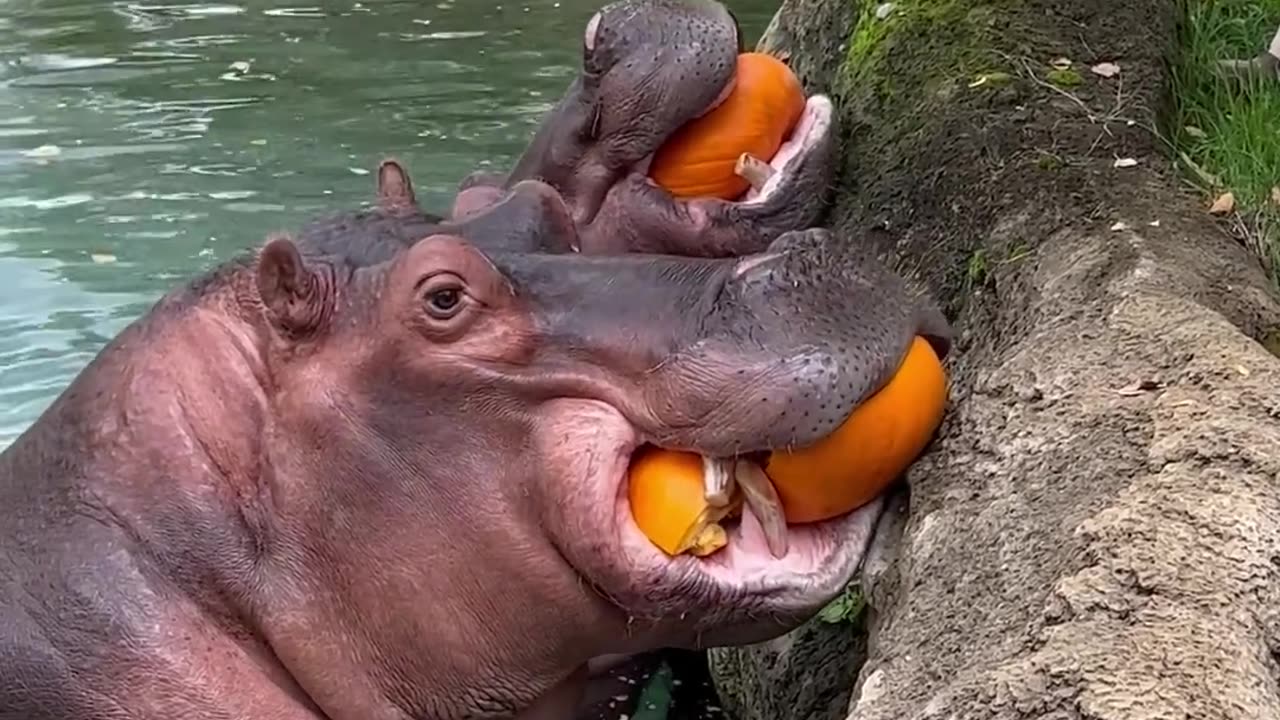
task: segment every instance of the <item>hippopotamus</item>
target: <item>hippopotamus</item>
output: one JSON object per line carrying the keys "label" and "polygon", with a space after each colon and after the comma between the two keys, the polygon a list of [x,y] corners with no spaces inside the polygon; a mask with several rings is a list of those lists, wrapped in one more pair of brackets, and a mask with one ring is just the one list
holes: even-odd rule
{"label": "hippopotamus", "polygon": [[818,228],[784,233],[760,252],[733,259],[644,254],[592,255],[538,247],[568,210],[535,182],[522,186],[536,202],[507,204],[520,227],[490,208],[488,224],[442,228],[414,205],[408,177],[393,161],[380,167],[378,207],[271,236],[259,246],[175,288],[111,340],[0,459],[0,715],[36,720],[105,718],[439,719],[571,717],[600,661],[666,647],[694,649],[759,641],[794,628],[834,597],[854,575],[882,509],[881,500],[831,521],[790,528],[786,554],[772,555],[753,505],[729,531],[728,547],[709,557],[666,556],[641,535],[626,504],[627,464],[645,443],[723,457],[812,442],[888,379],[913,336],[925,335],[945,357],[951,330],[937,308],[872,256]]}
{"label": "hippopotamus", "polygon": [[830,99],[823,94],[810,97],[797,128],[770,162],[774,172],[762,186],[737,202],[711,198],[678,199],[649,179],[646,173],[656,151],[679,127],[718,106],[733,88],[737,56],[743,49],[741,30],[731,11],[715,0],[616,0],[592,16],[584,30],[582,68],[555,107],[548,112],[527,148],[507,174],[476,171],[461,180],[450,217],[463,219],[501,197],[518,183],[537,178],[558,191],[571,210],[580,242],[574,249],[588,254],[639,252],[726,258],[761,251],[782,232],[815,226],[824,210],[835,169],[836,119]]}

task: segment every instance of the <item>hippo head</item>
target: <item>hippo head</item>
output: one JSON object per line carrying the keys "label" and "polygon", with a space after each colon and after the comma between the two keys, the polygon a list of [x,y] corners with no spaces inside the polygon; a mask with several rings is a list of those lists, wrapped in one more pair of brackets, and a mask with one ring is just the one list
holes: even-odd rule
{"label": "hippo head", "polygon": [[[281,583],[262,615],[274,650],[310,696],[335,718],[361,709],[349,682],[333,687],[332,673],[359,672],[410,716],[473,716],[519,710],[593,655],[678,645],[693,647],[764,639],[796,625],[831,599],[854,574],[878,514],[880,502],[836,520],[791,529],[789,553],[772,557],[750,511],[730,534],[728,548],[707,558],[665,556],[638,531],[627,504],[627,468],[634,451],[646,443],[722,456],[811,442],[827,432],[890,375],[914,335],[927,335],[946,351],[946,323],[882,265],[829,242],[824,230],[782,236],[766,253],[738,259],[487,252],[455,235],[430,235],[383,264],[356,268],[281,236],[261,249],[254,272],[269,335],[272,420],[264,438],[275,514],[263,575]],[[444,714],[441,697],[467,706]]]}
{"label": "hippo head", "polygon": [[613,184],[637,165],[650,158],[668,136],[681,125],[713,108],[731,89],[742,40],[736,20],[724,6],[712,0],[617,0],[598,11],[587,23],[583,37],[582,70],[556,108],[552,110],[507,179],[508,184],[535,176],[548,182],[568,198],[577,223],[590,223]]}
{"label": "hippo head", "polygon": [[688,256],[723,257],[758,252],[783,231],[817,225],[826,202],[835,168],[836,117],[830,99],[820,94],[809,98],[800,122],[769,163],[751,172],[753,190],[737,200],[677,198],[647,177],[654,155],[679,127],[719,106],[733,89],[743,36],[731,12],[715,0],[616,0],[592,16],[584,29],[582,70],[555,108],[551,110],[509,175],[477,171],[462,179],[450,216],[462,220],[500,198],[516,184],[537,178],[561,193],[573,216],[583,253],[656,252]]}

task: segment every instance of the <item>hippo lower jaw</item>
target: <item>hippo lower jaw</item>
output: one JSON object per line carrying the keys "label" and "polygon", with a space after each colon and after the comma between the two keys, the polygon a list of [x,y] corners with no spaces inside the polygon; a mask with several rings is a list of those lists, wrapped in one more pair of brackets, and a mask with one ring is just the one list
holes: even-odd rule
{"label": "hippo lower jaw", "polygon": [[640,433],[617,409],[596,400],[555,400],[545,409],[552,417],[546,448],[566,482],[574,491],[559,510],[574,533],[554,538],[565,558],[599,592],[627,614],[631,622],[669,623],[680,617],[672,643],[702,646],[756,641],[781,633],[805,620],[842,591],[858,569],[884,507],[880,498],[849,514],[828,521],[788,527],[788,550],[779,558],[771,553],[760,522],[749,507],[744,507],[740,523],[726,526],[728,545],[707,557],[666,555],[643,534],[632,516],[628,493],[628,471],[634,452],[645,442]]}

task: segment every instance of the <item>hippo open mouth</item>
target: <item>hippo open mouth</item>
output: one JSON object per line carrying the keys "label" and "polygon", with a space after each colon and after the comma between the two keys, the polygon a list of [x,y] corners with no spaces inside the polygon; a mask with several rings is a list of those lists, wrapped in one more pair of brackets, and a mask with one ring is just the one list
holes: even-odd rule
{"label": "hippo open mouth", "polygon": [[752,186],[739,202],[744,205],[761,205],[782,187],[785,178],[796,175],[799,169],[813,154],[825,151],[825,144],[831,133],[835,107],[826,95],[814,95],[807,99],[804,111],[798,123],[767,165],[767,176],[762,178],[750,178]]}
{"label": "hippo open mouth", "polygon": [[[834,106],[826,95],[817,94],[807,98],[804,110],[799,120],[769,162],[757,161],[740,171],[752,185],[740,199],[721,202],[742,206],[760,206],[784,188],[788,179],[794,178],[814,155],[828,151],[834,115]],[[641,160],[634,169],[637,174],[647,176],[656,151]],[[732,91],[735,83],[729,82],[721,96],[706,109],[703,114],[709,113],[725,100]]]}
{"label": "hippo open mouth", "polygon": [[[672,557],[659,551],[637,526],[628,500],[629,476],[624,465],[615,500],[615,517],[620,547],[638,563],[686,566],[697,570],[726,585],[748,587],[760,591],[769,591],[793,581],[796,576],[813,576],[822,569],[846,576],[852,568],[830,564],[837,551],[852,538],[856,543],[848,557],[859,559],[864,546],[858,540],[858,530],[870,528],[879,513],[879,504],[865,512],[856,511],[830,520],[814,523],[786,525],[780,507],[763,507],[748,500],[742,503],[740,516],[722,519],[728,541],[723,548],[702,557],[687,553]],[[779,554],[775,549],[779,536],[771,534],[770,527],[782,529],[784,548]],[[869,533],[860,539],[869,539]]]}
{"label": "hippo open mouth", "polygon": [[[635,519],[629,497],[630,470],[636,451],[645,445],[643,433],[608,403],[565,399],[542,409],[564,420],[556,423],[555,445],[570,461],[558,468],[562,482],[572,489],[572,498],[561,506],[551,524],[571,526],[571,536],[559,535],[554,544],[588,587],[622,611],[640,639],[647,628],[665,634],[666,645],[696,648],[761,641],[808,618],[838,595],[860,567],[885,505],[880,497],[845,515],[820,522],[792,525],[787,528],[787,551],[779,558],[772,553],[762,522],[750,505],[744,505],[739,519],[720,523],[727,535],[727,544],[703,558],[689,553],[670,556],[643,533]],[[607,652],[632,652],[642,648],[627,641],[608,647]]]}

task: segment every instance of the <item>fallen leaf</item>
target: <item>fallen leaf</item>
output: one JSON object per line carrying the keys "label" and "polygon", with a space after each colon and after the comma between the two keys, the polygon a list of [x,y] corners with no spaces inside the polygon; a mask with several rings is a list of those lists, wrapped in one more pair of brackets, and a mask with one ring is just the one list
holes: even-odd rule
{"label": "fallen leaf", "polygon": [[1280,207],[1280,186],[1276,186],[1271,189],[1271,193],[1270,195],[1272,203]]}
{"label": "fallen leaf", "polygon": [[1198,139],[1203,139],[1207,137],[1207,135],[1203,130],[1198,127],[1190,125],[1183,127],[1187,134]]}
{"label": "fallen leaf", "polygon": [[1163,388],[1163,383],[1152,379],[1136,381],[1126,386],[1115,391],[1117,394],[1125,396],[1136,396],[1148,392]]}
{"label": "fallen leaf", "polygon": [[1230,192],[1226,192],[1216,198],[1207,212],[1214,215],[1222,215],[1230,213],[1235,207],[1234,195]]}
{"label": "fallen leaf", "polygon": [[1129,227],[1124,221],[1118,221],[1112,225],[1110,229],[1113,231],[1121,231],[1127,229]]}
{"label": "fallen leaf", "polygon": [[1138,160],[1134,158],[1117,158],[1113,165],[1116,168],[1126,168],[1138,165]]}
{"label": "fallen leaf", "polygon": [[1120,72],[1120,67],[1113,63],[1107,62],[1104,62],[1094,65],[1090,68],[1093,73],[1103,77],[1111,78]]}
{"label": "fallen leaf", "polygon": [[1244,377],[1248,377],[1251,373],[1247,368],[1241,365],[1237,365],[1235,368],[1238,373]]}
{"label": "fallen leaf", "polygon": [[1064,57],[1060,57],[1050,61],[1050,65],[1057,69],[1062,70],[1070,68],[1072,64],[1070,59]]}
{"label": "fallen leaf", "polygon": [[895,8],[895,3],[889,2],[885,2],[878,5],[875,9],[875,15],[877,20],[884,20],[890,15]]}

